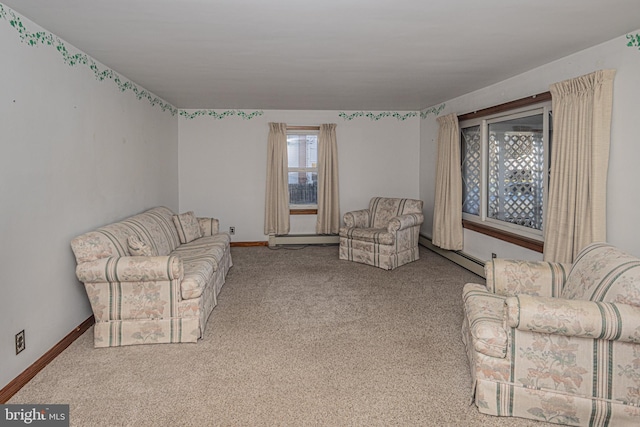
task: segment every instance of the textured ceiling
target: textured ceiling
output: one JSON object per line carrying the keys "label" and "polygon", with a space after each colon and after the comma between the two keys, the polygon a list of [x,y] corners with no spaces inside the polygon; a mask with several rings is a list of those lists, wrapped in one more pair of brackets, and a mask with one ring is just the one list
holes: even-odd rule
{"label": "textured ceiling", "polygon": [[179,0],[1,0],[4,4],[179,108],[379,110],[419,110],[492,84],[578,51],[640,29],[640,0],[482,0],[319,0]]}

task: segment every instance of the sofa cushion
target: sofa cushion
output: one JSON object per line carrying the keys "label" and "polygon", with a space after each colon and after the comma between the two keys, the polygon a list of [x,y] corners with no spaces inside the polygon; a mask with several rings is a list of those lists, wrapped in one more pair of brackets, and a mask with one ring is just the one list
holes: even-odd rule
{"label": "sofa cushion", "polygon": [[212,218],[197,218],[201,232],[201,236],[211,236],[217,234],[219,231],[219,220]]}
{"label": "sofa cushion", "polygon": [[144,236],[146,241],[156,247],[158,255],[163,256],[167,255],[181,244],[179,238],[175,225],[172,220],[174,213],[169,209],[165,207],[157,207],[147,211],[140,215],[134,217],[129,220],[131,227],[135,226],[136,232],[139,236]]}
{"label": "sofa cushion", "polygon": [[358,228],[340,227],[340,236],[351,239],[364,241],[386,245],[393,245],[395,242],[395,234],[391,233],[390,234],[386,228],[380,228],[376,229],[372,228]]}
{"label": "sofa cushion", "polygon": [[137,236],[133,235],[128,237],[128,245],[129,251],[132,256],[157,256],[157,253],[154,248],[143,241]]}
{"label": "sofa cushion", "polygon": [[77,237],[72,240],[71,244],[77,263],[88,262],[111,256],[126,256],[130,254],[128,246],[128,238],[133,235],[142,236],[144,241],[155,249],[157,255],[166,256],[180,244],[176,228],[172,221],[173,212],[165,207],[156,207],[145,212],[128,218],[122,221],[107,225]]}
{"label": "sofa cushion", "polygon": [[489,356],[503,358],[506,356],[507,348],[507,334],[504,327],[504,307],[506,297],[494,294],[487,291],[486,286],[478,284],[469,283],[464,286],[463,293],[465,316],[468,322],[468,327],[472,338],[474,350]]}
{"label": "sofa cushion", "polygon": [[594,243],[584,248],[577,256],[567,278],[562,294],[563,298],[628,304],[640,307],[640,259],[624,252],[617,248],[604,243]]}
{"label": "sofa cushion", "polygon": [[178,215],[173,215],[173,221],[177,230],[181,243],[184,244],[188,243],[198,238],[202,237],[202,234],[199,223],[193,211],[189,211]]}
{"label": "sofa cushion", "polygon": [[181,283],[181,295],[183,299],[190,299],[200,297],[206,284],[210,281],[212,275],[219,269],[221,261],[225,252],[229,250],[230,236],[226,233],[216,234],[218,235],[202,237],[179,247],[171,253],[180,257],[183,263],[184,273],[184,277]]}

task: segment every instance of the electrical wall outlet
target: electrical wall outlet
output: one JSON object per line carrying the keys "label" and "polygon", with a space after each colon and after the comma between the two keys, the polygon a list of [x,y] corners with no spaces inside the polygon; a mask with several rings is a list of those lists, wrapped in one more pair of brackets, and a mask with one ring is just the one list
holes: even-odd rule
{"label": "electrical wall outlet", "polygon": [[231,235],[235,235],[235,226],[230,226],[229,228],[229,232]]}
{"label": "electrical wall outlet", "polygon": [[25,331],[23,330],[21,331],[15,335],[15,343],[16,355],[23,351],[26,347],[25,338]]}

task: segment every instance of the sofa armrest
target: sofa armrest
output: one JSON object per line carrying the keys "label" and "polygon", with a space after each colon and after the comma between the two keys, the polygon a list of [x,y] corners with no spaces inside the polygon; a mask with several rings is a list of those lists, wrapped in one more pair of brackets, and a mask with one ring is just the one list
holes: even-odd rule
{"label": "sofa armrest", "polygon": [[499,259],[492,259],[486,263],[484,268],[487,288],[490,292],[506,296],[511,296],[523,294],[538,296],[556,297],[560,295],[570,269],[572,265],[542,261],[530,261]]}
{"label": "sofa armrest", "polygon": [[507,297],[505,301],[506,309],[506,322],[507,326],[527,331],[578,337],[621,341],[635,343],[640,343],[640,307],[625,304],[543,297],[537,297],[526,295],[520,295],[516,297]]}
{"label": "sofa armrest", "polygon": [[144,282],[183,279],[183,265],[181,259],[176,256],[159,256],[155,257],[133,256],[126,256],[124,257],[109,257],[79,264],[76,268],[76,274],[79,280],[85,283],[116,282]]}
{"label": "sofa armrest", "polygon": [[214,218],[198,217],[197,219],[203,237],[212,236],[219,233],[219,220]]}
{"label": "sofa armrest", "polygon": [[368,228],[370,223],[370,217],[368,208],[367,209],[359,210],[348,212],[343,215],[343,219],[346,227]]}
{"label": "sofa armrest", "polygon": [[400,230],[406,229],[415,226],[421,225],[424,221],[424,215],[421,213],[415,213],[413,214],[407,214],[395,217],[391,219],[389,223],[387,228],[389,233],[394,233]]}

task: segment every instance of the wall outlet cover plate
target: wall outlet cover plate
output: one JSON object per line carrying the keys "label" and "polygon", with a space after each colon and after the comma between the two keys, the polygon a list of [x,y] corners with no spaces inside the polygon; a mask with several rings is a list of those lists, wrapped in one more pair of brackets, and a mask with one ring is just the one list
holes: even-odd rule
{"label": "wall outlet cover plate", "polygon": [[23,351],[26,347],[25,338],[25,331],[23,330],[16,334],[15,339],[16,355]]}

